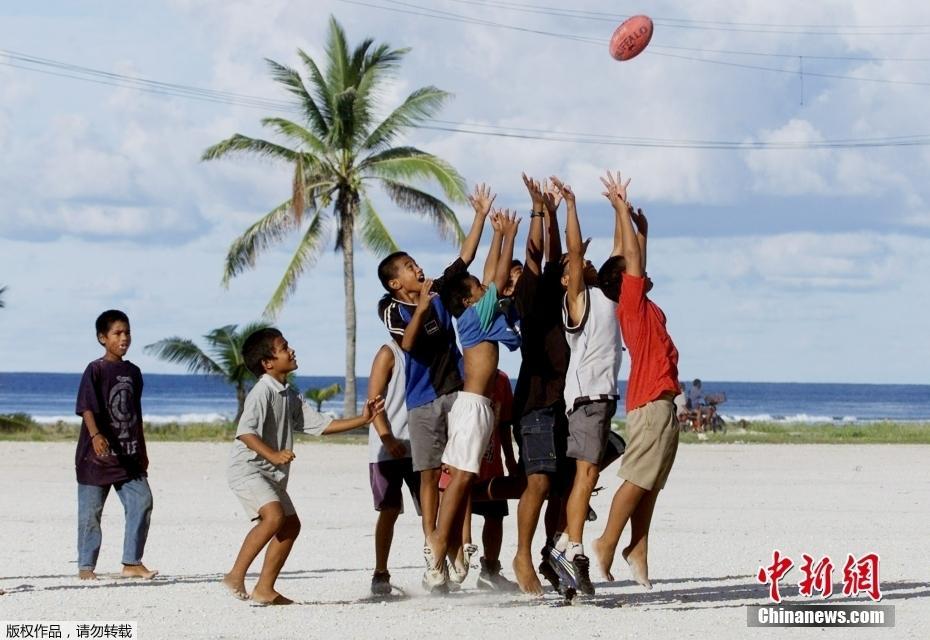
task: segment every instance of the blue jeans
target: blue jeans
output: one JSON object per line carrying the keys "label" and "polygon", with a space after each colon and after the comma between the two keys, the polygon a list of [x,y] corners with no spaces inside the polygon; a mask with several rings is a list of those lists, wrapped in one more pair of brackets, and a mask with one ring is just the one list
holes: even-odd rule
{"label": "blue jeans", "polygon": [[125,526],[122,564],[127,565],[140,565],[148,533],[153,505],[152,493],[145,476],[111,485],[98,486],[94,485],[78,484],[78,562],[79,570],[93,570],[96,566],[102,539],[101,526],[101,517],[106,499],[112,486],[115,490],[123,506],[125,515]]}

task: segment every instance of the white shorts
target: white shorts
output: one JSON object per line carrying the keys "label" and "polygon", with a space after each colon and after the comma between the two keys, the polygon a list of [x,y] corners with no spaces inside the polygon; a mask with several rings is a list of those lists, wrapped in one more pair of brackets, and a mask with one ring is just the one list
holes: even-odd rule
{"label": "white shorts", "polygon": [[482,456],[487,446],[494,426],[494,413],[490,399],[478,394],[460,391],[448,415],[448,440],[442,456],[443,463],[460,470],[478,474]]}
{"label": "white shorts", "polygon": [[256,474],[239,481],[230,487],[240,502],[251,521],[259,518],[259,510],[264,506],[272,502],[280,502],[285,516],[296,515],[296,510],[286,490],[286,482],[276,482],[260,474]]}

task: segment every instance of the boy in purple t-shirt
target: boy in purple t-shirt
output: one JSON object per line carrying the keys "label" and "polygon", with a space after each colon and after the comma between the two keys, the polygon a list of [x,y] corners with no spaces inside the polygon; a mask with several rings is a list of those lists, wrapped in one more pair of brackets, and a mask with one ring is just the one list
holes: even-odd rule
{"label": "boy in purple t-shirt", "polygon": [[79,577],[84,580],[96,579],[95,569],[102,538],[100,525],[103,508],[111,487],[115,489],[125,510],[125,526],[122,576],[149,579],[158,574],[142,565],[142,557],[148,533],[152,508],[152,494],[147,481],[148,461],[142,427],[141,397],[143,385],[141,370],[123,358],[132,342],[128,317],[120,310],[107,310],[96,319],[97,341],[106,349],[103,357],[90,363],[83,374],[77,397],[76,412],[83,419],[76,450],[75,464],[78,487],[78,555]]}

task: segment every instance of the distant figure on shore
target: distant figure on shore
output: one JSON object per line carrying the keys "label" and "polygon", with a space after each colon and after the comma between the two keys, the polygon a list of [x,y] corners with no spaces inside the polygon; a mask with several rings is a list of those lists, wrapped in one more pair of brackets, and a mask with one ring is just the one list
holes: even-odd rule
{"label": "distant figure on shore", "polygon": [[714,406],[706,403],[702,388],[702,380],[695,378],[693,382],[688,394],[688,399],[689,409],[693,412],[695,429],[696,432],[704,432],[704,423],[712,423],[716,410]]}
{"label": "distant figure on shore", "polygon": [[152,579],[157,573],[141,564],[148,533],[153,503],[151,491],[147,481],[148,460],[143,432],[141,402],[143,383],[141,371],[135,364],[123,359],[132,343],[128,316],[120,310],[103,311],[96,321],[96,338],[105,351],[103,357],[93,361],[86,368],[79,387],[75,412],[83,418],[76,450],[75,464],[78,486],[78,577],[83,580],[97,580],[95,569],[102,541],[101,518],[104,506],[111,487],[115,490],[125,510],[125,527],[122,565],[122,577]]}

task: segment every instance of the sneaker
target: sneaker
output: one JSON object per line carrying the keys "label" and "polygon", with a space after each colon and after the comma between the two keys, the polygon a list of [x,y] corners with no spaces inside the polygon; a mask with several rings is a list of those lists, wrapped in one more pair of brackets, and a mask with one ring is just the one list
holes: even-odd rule
{"label": "sneaker", "polygon": [[574,570],[574,576],[577,590],[587,595],[594,595],[595,591],[589,575],[589,570],[590,562],[588,556],[581,554],[577,554],[573,559],[571,563]]}
{"label": "sneaker", "polygon": [[427,545],[423,547],[424,559],[427,567],[421,583],[425,591],[432,593],[447,593],[449,576],[447,572],[445,563],[436,563],[433,556],[432,549]]}
{"label": "sneaker", "polygon": [[478,549],[477,545],[469,543],[464,545],[462,550],[463,556],[463,565],[459,567],[456,561],[447,560],[447,565],[449,577],[452,583],[462,584],[467,577],[469,570],[472,557],[477,553]]}
{"label": "sneaker", "polygon": [[510,581],[501,575],[501,566],[499,561],[487,561],[484,557],[480,557],[480,572],[477,581],[477,589],[507,592],[516,591],[519,586],[515,583]]}
{"label": "sneaker", "polygon": [[555,590],[559,590],[559,575],[550,564],[550,553],[553,549],[552,544],[548,544],[541,550],[542,560],[538,567],[539,572],[551,585]]}
{"label": "sneaker", "polygon": [[548,563],[552,571],[556,574],[558,581],[556,588],[561,591],[565,589],[577,589],[578,585],[575,579],[574,568],[572,562],[568,561],[564,552],[552,547],[550,549]]}
{"label": "sneaker", "polygon": [[375,595],[388,595],[392,592],[392,587],[390,583],[390,573],[386,571],[381,572],[375,571],[372,576],[371,583],[371,592]]}
{"label": "sneaker", "polygon": [[597,514],[589,505],[587,514],[586,519],[589,522],[593,522],[597,520]]}

